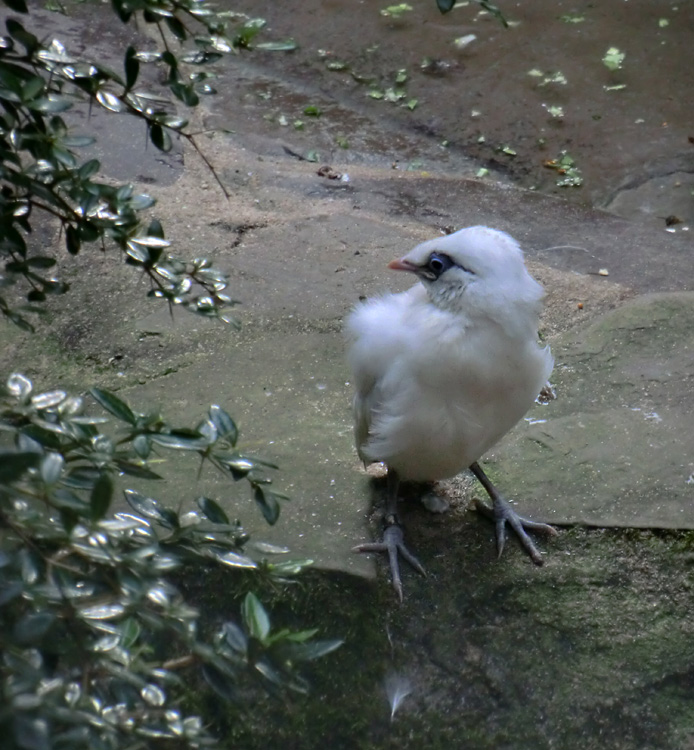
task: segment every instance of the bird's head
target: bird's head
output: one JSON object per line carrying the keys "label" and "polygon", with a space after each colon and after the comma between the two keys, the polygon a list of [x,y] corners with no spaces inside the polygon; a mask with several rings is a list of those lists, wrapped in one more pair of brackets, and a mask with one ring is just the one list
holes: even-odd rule
{"label": "bird's head", "polygon": [[447,236],[421,243],[403,257],[390,263],[389,269],[411,271],[422,281],[432,302],[440,308],[470,312],[476,309],[485,312],[497,311],[500,305],[513,315],[513,308],[528,307],[537,313],[543,294],[542,288],[527,272],[519,244],[506,233],[482,226],[464,228]]}

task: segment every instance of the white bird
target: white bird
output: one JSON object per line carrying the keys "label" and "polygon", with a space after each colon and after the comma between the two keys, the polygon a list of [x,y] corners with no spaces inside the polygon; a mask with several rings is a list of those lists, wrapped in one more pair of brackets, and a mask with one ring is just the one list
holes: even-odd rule
{"label": "white bird", "polygon": [[423,574],[422,565],[405,547],[397,513],[399,480],[432,481],[451,477],[469,468],[492,498],[493,510],[480,503],[477,508],[495,520],[498,551],[502,554],[508,522],[535,563],[542,564],[542,557],[524,529],[556,533],[552,527],[519,516],[504,500],[478,464],[478,459],[524,416],[547,381],[553,366],[551,351],[538,345],[537,332],[544,290],[527,272],[519,244],[507,233],[477,225],[419,245],[401,259],[390,262],[389,268],[415,273],[420,282],[404,293],[382,295],[359,304],[346,320],[350,364],[356,389],[353,403],[357,452],[364,463],[383,462],[388,467],[387,498],[382,542],[356,546],[355,551],[386,551],[389,557],[393,585],[402,600],[398,553]]}

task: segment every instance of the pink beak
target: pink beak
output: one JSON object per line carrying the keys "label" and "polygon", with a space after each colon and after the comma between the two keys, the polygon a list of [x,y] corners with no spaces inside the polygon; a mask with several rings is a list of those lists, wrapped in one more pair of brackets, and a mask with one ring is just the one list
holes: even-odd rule
{"label": "pink beak", "polygon": [[388,268],[392,270],[399,270],[404,271],[415,272],[418,270],[418,266],[404,259],[395,259],[388,263]]}

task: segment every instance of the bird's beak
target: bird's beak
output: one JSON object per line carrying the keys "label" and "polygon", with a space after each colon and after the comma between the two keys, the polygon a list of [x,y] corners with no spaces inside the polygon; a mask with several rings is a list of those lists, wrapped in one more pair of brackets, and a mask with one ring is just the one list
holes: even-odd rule
{"label": "bird's beak", "polygon": [[420,270],[419,266],[418,266],[403,258],[393,260],[389,263],[387,267],[392,270],[399,270],[412,272],[416,273]]}

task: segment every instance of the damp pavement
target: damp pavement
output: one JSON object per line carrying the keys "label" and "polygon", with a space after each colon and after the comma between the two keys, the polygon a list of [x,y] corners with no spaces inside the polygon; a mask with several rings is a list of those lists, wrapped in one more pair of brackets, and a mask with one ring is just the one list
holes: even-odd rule
{"label": "damp pavement", "polygon": [[[131,162],[158,202],[155,212],[180,256],[208,255],[231,274],[240,332],[156,307],[115,256],[83,254],[64,268],[72,287],[68,305],[53,304],[51,323],[33,338],[2,328],[2,370],[22,370],[41,387],[97,385],[114,389],[138,410],[175,411],[192,425],[213,401],[228,409],[240,426],[242,448],[279,464],[274,487],[291,496],[275,528],[264,525],[245,493],[178,460],[166,466],[173,477],[155,491],[174,505],[206,493],[240,517],[254,538],[287,545],[293,556],[314,559],[317,571],[291,602],[294,611],[347,642],[325,669],[317,667],[308,699],[260,706],[256,724],[224,729],[232,747],[292,746],[526,748],[694,748],[694,647],[692,643],[694,488],[692,373],[694,369],[694,268],[689,224],[687,132],[690,80],[671,101],[658,86],[663,77],[681,75],[675,62],[692,35],[685,5],[635,3],[610,21],[605,10],[514,6],[508,17],[522,22],[508,31],[468,8],[446,17],[418,8],[418,21],[375,18],[362,35],[353,4],[337,1],[293,9],[268,6],[270,37],[295,36],[302,46],[292,55],[246,54],[219,67],[218,96],[207,98],[199,115],[200,143],[232,198],[225,199],[204,164],[182,148],[165,160],[140,150],[128,120],[114,119],[114,140],[100,145],[111,175]],[[383,483],[360,467],[351,442],[350,388],[341,333],[342,319],[357,299],[408,284],[385,268],[389,260],[445,230],[480,223],[507,230],[521,242],[532,271],[548,291],[541,334],[554,350],[556,400],[537,406],[484,460],[491,475],[522,512],[558,525],[559,538],[539,541],[547,564],[535,568],[511,540],[497,561],[491,527],[468,508],[480,490],[464,477],[434,487],[451,505],[448,513],[433,516],[420,508],[415,489],[402,510],[407,537],[428,572],[426,579],[405,570],[405,604],[397,604],[380,561],[351,553],[352,546],[377,534]],[[382,89],[393,71],[409,70],[408,93],[422,103],[408,111],[366,96],[354,77],[341,83],[318,50],[356,70],[371,69]],[[94,41],[106,56],[125,36],[99,33],[115,23],[95,9],[82,8],[45,26],[67,44]],[[622,74],[599,66],[605,46],[626,46],[628,30],[655,45],[650,59],[662,77],[623,68],[627,90],[605,91]],[[564,123],[535,122],[550,84],[538,93],[525,67],[566,73]],[[569,145],[582,159],[584,186],[561,190],[541,160]],[[412,688],[392,719],[384,685],[398,679]],[[580,56],[556,58],[563,34],[598,63],[589,74]],[[480,150],[479,117],[490,138],[517,151],[516,157]],[[214,612],[220,583],[208,581],[199,592]],[[569,105],[609,119],[571,123]],[[478,36],[466,51],[442,44],[467,32]],[[654,119],[628,125],[618,142],[618,127],[649,107]],[[450,63],[433,75],[419,66],[426,56]],[[544,128],[549,145],[521,148]],[[455,109],[483,111],[463,124]],[[585,15],[584,23],[558,20],[560,14]],[[321,117],[302,115],[308,105],[321,105]],[[528,52],[528,32],[544,34]],[[499,54],[493,80],[488,56]],[[682,219],[669,226],[659,214]]]}

